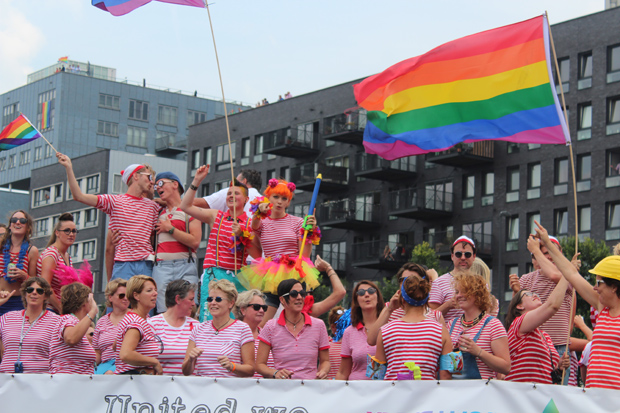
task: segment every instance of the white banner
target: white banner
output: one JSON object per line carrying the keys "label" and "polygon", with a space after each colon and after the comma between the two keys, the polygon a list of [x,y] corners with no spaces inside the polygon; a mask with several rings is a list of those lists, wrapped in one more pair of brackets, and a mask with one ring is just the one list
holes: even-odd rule
{"label": "white banner", "polygon": [[236,379],[214,379],[195,377],[145,376],[126,376],[30,375],[26,374],[8,375],[0,374],[0,404],[2,412],[96,413],[327,413],[333,412],[360,413],[498,413],[509,412],[528,413],[609,412],[620,411],[620,391],[577,388],[492,381],[487,384],[483,381],[404,381],[394,382],[360,381],[356,382]]}

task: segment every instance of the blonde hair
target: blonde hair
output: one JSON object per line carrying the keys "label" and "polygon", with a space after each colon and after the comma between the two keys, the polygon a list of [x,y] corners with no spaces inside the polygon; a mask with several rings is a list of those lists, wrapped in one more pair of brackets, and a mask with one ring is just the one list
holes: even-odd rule
{"label": "blonde hair", "polygon": [[222,291],[227,297],[230,302],[235,303],[238,296],[238,293],[233,283],[227,280],[213,280],[209,282],[208,288],[210,292],[213,289],[218,289]]}
{"label": "blonde hair", "polygon": [[491,272],[489,268],[483,260],[477,257],[476,257],[472,265],[469,270],[474,274],[482,276],[486,281],[489,286],[491,285]]}
{"label": "blonde hair", "polygon": [[245,291],[239,294],[232,310],[234,315],[236,319],[243,321],[244,317],[241,311],[241,308],[246,308],[255,296],[260,297],[264,302],[265,296],[260,290],[256,289],[251,290]]}
{"label": "blonde hair", "polygon": [[132,308],[136,309],[138,303],[134,296],[134,292],[140,294],[142,291],[146,282],[150,281],[157,289],[157,284],[153,278],[145,275],[135,275],[130,278],[126,285],[127,291],[127,298],[128,298]]}
{"label": "blonde hair", "polygon": [[112,304],[109,299],[116,293],[119,287],[126,287],[127,285],[127,281],[121,278],[117,278],[117,279],[112,280],[107,283],[105,291],[106,303],[106,307],[112,307]]}

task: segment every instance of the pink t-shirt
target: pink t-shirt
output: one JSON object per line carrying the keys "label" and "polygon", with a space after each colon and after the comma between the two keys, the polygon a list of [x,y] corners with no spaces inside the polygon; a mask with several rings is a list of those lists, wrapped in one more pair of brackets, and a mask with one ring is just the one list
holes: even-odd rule
{"label": "pink t-shirt", "polygon": [[263,251],[265,257],[273,257],[277,254],[293,256],[299,254],[300,230],[304,219],[288,214],[283,217],[278,219],[274,219],[268,217],[260,221],[260,226],[256,233],[260,240]]}
{"label": "pink t-shirt", "polygon": [[183,375],[182,370],[182,366],[186,353],[190,336],[193,330],[197,329],[200,324],[197,320],[187,317],[184,324],[180,327],[172,327],[165,319],[162,313],[158,315],[150,318],[147,321],[153,328],[162,341],[164,350],[158,357],[162,367],[164,375]]}
{"label": "pink t-shirt", "polygon": [[71,327],[75,327],[80,321],[77,317],[72,314],[67,314],[62,316],[57,330],[50,341],[50,358],[49,362],[51,374],[65,373],[66,374],[94,374],[94,368],[96,360],[96,353],[85,334],[77,345],[71,346],[65,344],[63,336],[66,328]]}
{"label": "pink t-shirt", "polygon": [[365,328],[361,322],[356,326],[350,326],[345,329],[342,340],[341,355],[342,358],[350,358],[352,365],[350,374],[347,380],[370,380],[366,377],[367,359],[367,355],[374,356],[376,353],[376,346],[370,346],[367,342],[367,336]]}
{"label": "pink t-shirt", "polygon": [[[453,277],[451,273],[446,273],[435,280],[432,284],[429,296],[429,303],[441,305],[450,300],[454,297]],[[446,323],[453,319],[459,317],[464,313],[458,306],[449,310],[444,317]]]}
{"label": "pink t-shirt", "polygon": [[121,347],[119,345],[115,352],[114,346],[117,336],[117,327],[110,321],[110,314],[107,314],[99,319],[96,325],[93,336],[93,349],[101,351],[101,362],[105,362],[114,359],[118,359],[118,355]]}
{"label": "pink t-shirt", "polygon": [[[162,350],[161,341],[156,335],[154,330],[147,322],[147,321],[137,314],[129,311],[117,326],[117,333],[116,346],[119,353],[122,346],[123,340],[127,331],[131,329],[136,329],[140,334],[140,339],[135,350],[143,356],[157,358]],[[131,365],[124,362],[119,357],[116,361],[116,369],[115,374],[120,374],[135,369],[140,369],[144,367]]]}
{"label": "pink t-shirt", "polygon": [[325,323],[321,320],[302,313],[304,318],[304,324],[296,338],[287,330],[285,318],[285,313],[283,310],[279,318],[269,320],[259,335],[259,339],[270,347],[274,360],[276,370],[286,369],[293,372],[292,379],[316,379],[317,368],[320,351],[329,349],[330,345]]}
{"label": "pink t-shirt", "polygon": [[330,339],[329,357],[330,363],[330,369],[327,376],[328,379],[335,379],[336,375],[339,370],[342,358],[341,357],[341,350],[342,342],[334,342]]}

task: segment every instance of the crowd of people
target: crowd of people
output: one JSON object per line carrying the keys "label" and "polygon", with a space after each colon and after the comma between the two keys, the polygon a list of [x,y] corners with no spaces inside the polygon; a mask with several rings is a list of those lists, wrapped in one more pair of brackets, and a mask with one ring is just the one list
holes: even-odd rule
{"label": "crowd of people", "polygon": [[[153,374],[222,377],[260,377],[276,379],[397,380],[493,379],[551,384],[577,385],[578,368],[583,367],[586,387],[620,388],[620,361],[610,356],[620,344],[620,255],[607,257],[589,271],[597,277],[593,287],[579,274],[580,260],[563,257],[560,243],[539,224],[528,240],[534,272],[509,278],[513,294],[504,323],[497,318],[500,303],[491,293],[490,268],[476,256],[476,243],[465,235],[456,239],[451,247],[452,271],[442,275],[417,263],[406,262],[394,276],[399,286],[393,297],[383,297],[379,286],[371,280],[359,280],[352,288],[350,302],[344,303],[346,291],[333,267],[319,256],[311,262],[312,249],[322,238],[315,216],[295,217],[286,212],[296,191],[294,183],[272,178],[262,195],[260,173],[244,169],[229,187],[201,199],[194,194],[208,174],[209,166],[201,166],[186,190],[177,176],[169,171],[157,174],[147,165],[130,165],[121,174],[128,193],[120,195],[82,194],[67,156],[58,153],[59,162],[65,167],[73,199],[101,210],[110,216],[106,263],[110,269],[105,293],[107,310],[102,316],[91,292],[92,279],[75,270],[68,252],[78,233],[70,213],[60,215],[46,248],[40,251],[30,243],[34,221],[26,211],[13,212],[0,240],[0,373]],[[592,306],[596,325],[593,334],[579,317],[574,321],[588,339],[567,340],[571,330],[573,289]],[[203,221],[211,227],[202,274],[198,274],[195,261]],[[317,303],[310,292],[320,284],[321,274],[326,274],[332,294]],[[319,316],[328,313],[328,328]],[[152,200],[155,188],[160,199]],[[578,361],[575,351],[584,352]]]}

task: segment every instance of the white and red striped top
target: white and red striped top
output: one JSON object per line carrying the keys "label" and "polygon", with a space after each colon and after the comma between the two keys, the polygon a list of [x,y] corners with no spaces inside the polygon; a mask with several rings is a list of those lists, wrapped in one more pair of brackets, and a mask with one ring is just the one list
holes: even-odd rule
{"label": "white and red striped top", "polygon": [[404,362],[412,361],[420,368],[422,380],[436,380],[439,360],[443,349],[443,342],[442,338],[443,326],[436,321],[428,318],[422,321],[415,323],[398,320],[389,323],[381,327],[381,333],[385,355],[388,363],[385,380],[397,380],[397,373],[408,373],[409,369],[404,366]]}
{"label": "white and red striped top", "polygon": [[96,354],[85,334],[77,345],[71,346],[66,344],[63,337],[66,328],[76,326],[80,321],[74,314],[67,314],[62,316],[57,330],[49,343],[50,349],[49,369],[51,374],[56,374],[60,373],[69,374],[94,374],[94,368],[96,360]]}
{"label": "white and red striped top", "polygon": [[[234,254],[229,250],[233,247],[231,240],[233,219],[229,211],[223,212],[219,210],[210,233],[204,261],[203,268],[217,267],[233,271],[240,268],[245,265],[245,261],[248,255],[245,247],[242,253],[237,253],[237,263],[235,268]],[[236,218],[241,228],[246,228],[251,232],[247,216],[245,212]]]}
{"label": "white and red striped top", "polygon": [[[450,300],[454,297],[453,277],[451,273],[447,273],[437,278],[432,284],[429,296],[429,303],[441,305]],[[457,306],[448,310],[444,317],[446,323],[453,319],[460,317],[464,312]]]}
{"label": "white and red striped top", "polygon": [[546,384],[552,384],[550,373],[557,365],[559,361],[559,355],[547,333],[538,328],[530,332],[523,335],[519,334],[519,329],[525,316],[524,314],[514,320],[508,331],[508,335],[511,363],[511,370],[504,380],[519,382],[530,382]]}
{"label": "white and red striped top", "polygon": [[345,329],[342,340],[341,353],[341,358],[350,358],[352,365],[348,380],[370,380],[366,377],[367,359],[367,355],[374,356],[376,353],[376,346],[368,346],[366,330],[361,322],[356,326],[350,326]]}
{"label": "white and red striped top", "polygon": [[[569,284],[566,291],[560,308],[553,317],[548,320],[539,327],[550,336],[555,345],[565,345],[569,331],[568,331],[571,319],[572,292],[572,288]],[[535,271],[524,275],[520,279],[521,288],[536,293],[542,302],[546,302],[557,284],[552,281],[541,273],[539,269]]]}
{"label": "white and red striped top", "polygon": [[44,314],[31,325],[25,315],[25,310],[9,312],[0,317],[0,339],[4,348],[0,369],[0,373],[14,373],[14,366],[18,359],[20,338],[23,324],[23,342],[20,360],[23,364],[23,373],[49,373],[49,344],[57,330],[61,317],[52,312],[45,310]]}
{"label": "white and red striped top", "polygon": [[295,255],[299,253],[300,230],[303,223],[303,219],[286,213],[284,217],[276,219],[268,217],[260,221],[260,226],[256,233],[260,239],[263,252],[265,257],[273,257],[277,254],[284,255]]}
{"label": "white and red striped top", "polygon": [[127,194],[117,195],[106,194],[97,196],[97,209],[101,210],[110,216],[109,230],[120,230],[121,238],[115,249],[114,261],[138,261],[146,259],[149,255],[154,253],[150,240],[151,234],[157,221],[161,207],[151,199],[135,197]]}
{"label": "white and red striped top", "polygon": [[[0,276],[6,276],[5,270],[4,255],[0,252]],[[10,252],[10,263],[17,264],[19,260],[19,256],[20,252],[18,251],[16,252]],[[28,274],[29,264],[29,257],[27,252],[23,261],[23,270]]]}
{"label": "white and red striped top", "polygon": [[[507,337],[507,333],[501,322],[497,319],[493,317],[487,324],[482,331],[476,343],[481,349],[493,355],[492,346],[492,342],[503,337]],[[473,339],[487,320],[491,315],[487,314],[475,325],[465,331],[459,319],[455,319],[448,323],[448,331],[454,326],[451,333],[452,346],[456,346],[461,335],[465,334],[469,338]],[[476,358],[478,369],[482,379],[495,378],[497,374],[480,359]]]}
{"label": "white and red striped top", "polygon": [[92,343],[93,343],[93,349],[101,351],[101,362],[105,362],[114,359],[118,359],[118,355],[121,347],[119,345],[115,352],[114,346],[117,336],[117,327],[110,321],[110,314],[107,314],[98,320],[94,331]]}
{"label": "white and red striped top", "polygon": [[[269,353],[267,362],[267,366],[272,369],[275,369],[275,366],[272,354],[270,350]],[[256,337],[255,342],[255,360],[257,360],[258,350],[259,345],[260,341],[258,337]],[[253,377],[256,378],[263,378],[263,376],[257,372],[256,371]],[[260,333],[260,328],[259,331]]]}
{"label": "white and red striped top", "polygon": [[183,375],[182,366],[186,353],[190,336],[193,330],[197,329],[200,324],[197,320],[187,317],[184,324],[180,327],[173,327],[166,321],[163,314],[150,318],[146,321],[154,328],[156,334],[161,338],[165,350],[157,357],[162,366],[164,375]]}
{"label": "white and red striped top", "polygon": [[[434,320],[442,324],[442,312],[437,310],[433,310],[429,308],[425,316],[430,319]],[[391,313],[389,317],[388,322],[399,320],[405,315],[405,311],[401,306]]]}
{"label": "white and red striped top", "polygon": [[571,351],[570,354],[570,372],[568,384],[570,386],[574,386],[574,387],[578,385],[577,376],[577,375],[579,371],[579,363],[577,355],[575,351]]}
{"label": "white and red striped top", "polygon": [[[118,323],[117,330],[116,346],[119,353],[122,346],[123,340],[127,331],[131,329],[136,329],[140,334],[140,340],[137,345],[135,350],[142,355],[148,357],[158,358],[161,348],[161,343],[159,337],[157,337],[153,328],[147,322],[147,321],[137,314],[129,311],[122,320]],[[120,374],[130,370],[143,368],[140,366],[134,366],[123,362],[119,356],[116,361],[116,369],[115,374]]]}
{"label": "white and red striped top", "polygon": [[[53,245],[48,247],[41,253],[37,262],[37,274],[41,277],[42,266],[43,260],[49,257],[53,258],[57,266],[59,262],[66,264],[62,255],[57,248]],[[62,280],[57,276],[53,273],[52,278],[50,285],[56,297],[61,301],[61,295]],[[73,266],[72,260],[70,255],[68,253],[68,260],[69,258],[68,266]]]}
{"label": "white and red striped top", "polygon": [[586,387],[595,387],[613,389],[620,389],[620,360],[618,356],[618,350],[620,347],[620,316],[615,317],[611,317],[609,313],[609,308],[605,307],[598,316],[596,326],[594,330],[590,355],[588,364],[586,380]]}
{"label": "white and red striped top", "polygon": [[198,376],[219,377],[236,377],[234,373],[224,368],[217,360],[218,356],[227,356],[230,361],[237,364],[242,363],[241,354],[241,347],[247,343],[254,343],[254,339],[250,327],[245,323],[235,319],[232,324],[218,331],[213,326],[212,319],[199,325],[190,335],[189,340],[193,341],[197,347],[204,351],[196,360],[194,374]]}
{"label": "white and red striped top", "polygon": [[330,369],[327,376],[327,379],[335,379],[336,375],[339,371],[342,359],[341,354],[342,341],[338,342],[335,342],[330,339],[329,357],[330,365]]}
{"label": "white and red striped top", "polygon": [[[163,260],[167,261],[183,259],[187,260],[190,255],[190,248],[177,240],[172,235],[167,232],[163,232],[157,235],[157,260]],[[160,220],[169,220],[175,231],[187,232],[190,230],[186,228],[186,219],[187,215],[183,211],[176,207],[171,212],[166,209],[163,209],[159,217]],[[194,250],[191,250],[191,255],[195,260],[196,254]],[[195,219],[192,217],[188,217],[188,224]]]}

